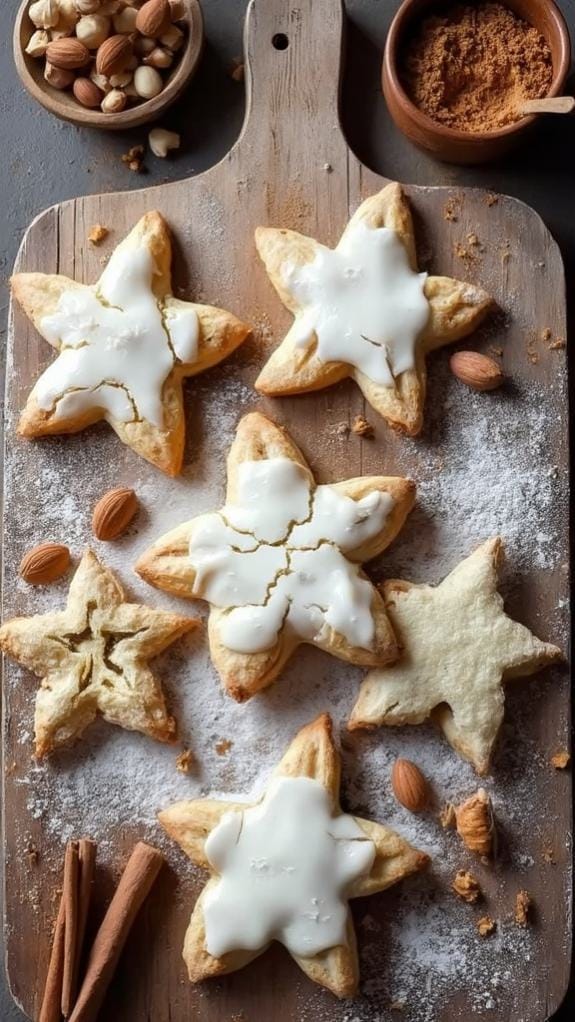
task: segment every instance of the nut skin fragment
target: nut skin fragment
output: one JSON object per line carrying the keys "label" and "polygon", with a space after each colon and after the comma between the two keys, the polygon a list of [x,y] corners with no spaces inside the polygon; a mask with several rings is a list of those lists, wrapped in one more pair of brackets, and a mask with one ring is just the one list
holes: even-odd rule
{"label": "nut skin fragment", "polygon": [[458,833],[467,847],[472,851],[482,856],[490,856],[493,851],[495,828],[494,819],[490,797],[484,789],[480,788],[477,792],[455,809],[456,827]]}
{"label": "nut skin fragment", "polygon": [[479,935],[484,938],[492,935],[496,929],[496,923],[490,916],[483,916],[478,920],[476,925]]}
{"label": "nut skin fragment", "polygon": [[565,750],[561,750],[554,754],[551,758],[550,762],[553,767],[558,770],[564,770],[569,766],[571,758],[570,754]]}
{"label": "nut skin fragment", "polygon": [[529,915],[532,902],[530,895],[526,890],[521,890],[516,894],[515,913],[515,921],[518,926],[523,928],[527,928],[530,922]]}
{"label": "nut skin fragment", "polygon": [[464,901],[470,904],[477,902],[480,898],[482,894],[480,886],[476,878],[470,872],[463,870],[458,870],[452,883],[452,888],[457,895]]}

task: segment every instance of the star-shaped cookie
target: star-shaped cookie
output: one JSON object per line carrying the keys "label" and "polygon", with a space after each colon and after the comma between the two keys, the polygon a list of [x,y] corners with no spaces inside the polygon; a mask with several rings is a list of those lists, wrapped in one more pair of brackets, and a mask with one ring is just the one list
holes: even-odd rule
{"label": "star-shaped cookie", "polygon": [[198,620],[126,602],[123,591],[112,573],[100,563],[92,551],[86,550],[71,583],[66,609],[32,617],[9,620],[0,628],[0,649],[43,679],[36,700],[35,723],[36,756],[42,757],[80,736],[99,713],[109,722],[165,742],[175,740],[176,722],[167,712],[161,688],[146,663],[182,636],[200,625]]}
{"label": "star-shaped cookie", "polygon": [[112,255],[98,283],[89,286],[60,275],[17,273],[11,280],[13,294],[42,336],[58,351],[58,356],[37,380],[19,422],[19,434],[29,438],[80,431],[101,419],[107,420],[123,442],[170,476],[181,470],[185,436],[183,380],[213,366],[230,354],[247,336],[250,329],[231,314],[214,307],[181,301],[171,295],[171,242],[167,226],[159,212],[146,213]]}
{"label": "star-shaped cookie", "polygon": [[273,940],[281,941],[308,977],[341,997],[350,997],[357,991],[359,972],[355,933],[347,899],[375,894],[427,866],[428,856],[413,848],[395,832],[375,822],[343,814],[339,805],[340,765],[329,716],[325,713],[298,733],[283,756],[261,801],[254,805],[206,799],[179,803],[159,813],[159,822],[195,864],[210,871],[210,879],[197,900],[186,935],[183,955],[192,983],[236,971],[262,954]]}
{"label": "star-shaped cookie", "polygon": [[306,460],[285,432],[258,412],[242,418],[228,457],[228,482],[226,504],[219,512],[202,515],[181,525],[164,536],[139,558],[135,571],[152,584],[184,598],[203,598],[210,603],[209,636],[212,658],[228,692],[242,702],[273,682],[299,642],[310,642],[348,662],[367,666],[386,663],[397,657],[396,642],[380,595],[360,569],[361,563],[379,554],[396,536],[413,504],[415,485],[405,478],[362,477],[326,486],[317,486]]}
{"label": "star-shaped cookie", "polygon": [[384,601],[404,655],[390,668],[371,671],[364,680],[349,723],[350,730],[379,725],[419,724],[430,717],[436,721],[455,750],[482,775],[488,771],[492,752],[504,713],[503,681],[531,674],[562,656],[559,648],[538,639],[525,627],[509,618],[504,612],[502,599],[497,590],[499,564],[503,554],[502,540],[495,538],[485,543],[454,569],[440,585],[434,587],[393,580],[383,584]]}
{"label": "star-shaped cookie", "polygon": [[394,182],[363,202],[351,219],[335,251],[313,239],[285,229],[257,228],[256,246],[279,297],[295,318],[291,329],[265,365],[256,382],[256,388],[266,395],[289,395],[323,389],[349,376],[355,379],[367,401],[391,425],[413,436],[422,429],[426,382],[425,354],[468,335],[480,323],[493,303],[488,294],[476,286],[455,279],[418,273],[411,212],[400,185]]}

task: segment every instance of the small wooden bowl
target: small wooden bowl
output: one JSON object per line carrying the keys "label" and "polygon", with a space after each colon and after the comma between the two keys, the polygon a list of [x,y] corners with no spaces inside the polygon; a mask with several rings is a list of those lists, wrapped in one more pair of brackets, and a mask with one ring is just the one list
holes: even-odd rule
{"label": "small wooden bowl", "polygon": [[74,124],[111,130],[118,130],[136,127],[156,119],[179,98],[195,73],[203,49],[204,35],[202,11],[198,0],[185,0],[187,10],[184,22],[187,29],[187,37],[183,49],[177,53],[174,69],[165,80],[165,86],[160,95],[116,113],[108,113],[83,107],[76,101],[71,91],[63,91],[52,88],[44,79],[44,59],[35,59],[25,53],[25,48],[35,28],[28,15],[30,0],[23,0],[16,18],[13,40],[15,64],[21,80],[30,95],[51,113]]}
{"label": "small wooden bowl", "polygon": [[[499,129],[484,133],[466,132],[441,125],[419,110],[404,91],[399,72],[403,44],[417,19],[449,5],[443,0],[404,0],[392,23],[387,37],[383,61],[382,78],[383,92],[391,115],[396,125],[411,141],[440,160],[460,164],[476,164],[496,159],[511,150],[536,121],[536,115],[524,117],[515,123]],[[570,65],[570,37],[564,18],[553,0],[503,0],[504,4],[537,28],[550,47],[553,65],[553,79],[547,96],[561,96]]]}

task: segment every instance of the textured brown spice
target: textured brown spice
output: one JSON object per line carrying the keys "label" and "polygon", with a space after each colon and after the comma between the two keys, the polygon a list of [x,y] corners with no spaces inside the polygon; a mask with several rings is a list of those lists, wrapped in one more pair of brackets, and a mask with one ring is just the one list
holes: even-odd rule
{"label": "textured brown spice", "polygon": [[431,118],[447,127],[473,133],[497,130],[520,119],[519,106],[524,100],[546,97],[553,78],[551,51],[539,31],[502,4],[487,2],[474,6],[458,4],[423,20],[419,30],[409,41],[403,58],[402,77],[405,88],[415,105]]}

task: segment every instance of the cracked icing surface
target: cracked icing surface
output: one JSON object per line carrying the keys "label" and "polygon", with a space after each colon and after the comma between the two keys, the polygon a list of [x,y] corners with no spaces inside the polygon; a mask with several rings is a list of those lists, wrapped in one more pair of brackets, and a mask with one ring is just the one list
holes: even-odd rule
{"label": "cracked icing surface", "polygon": [[169,296],[160,303],[152,291],[154,266],[152,254],[146,247],[134,250],[116,249],[96,286],[76,286],[62,293],[55,312],[42,318],[41,325],[42,333],[59,351],[58,357],[39,378],[34,391],[39,407],[63,418],[78,416],[94,408],[105,409],[116,421],[129,422],[145,419],[159,428],[163,428],[162,388],[168,376],[178,362],[194,363],[198,352],[199,324],[195,310],[171,304]]}
{"label": "cracked icing surface", "polygon": [[284,284],[301,305],[293,330],[297,346],[308,347],[317,337],[317,354],[323,362],[345,362],[358,369],[374,382],[393,388],[395,378],[415,365],[415,344],[429,317],[429,304],[423,292],[427,273],[418,273],[410,267],[407,251],[396,231],[385,227],[373,228],[360,221],[348,227],[335,250],[316,243],[314,261],[301,266],[287,265],[284,270]]}
{"label": "cracked icing surface", "polygon": [[323,785],[307,777],[279,777],[272,781],[261,803],[244,811],[226,813],[205,842],[206,857],[219,875],[218,883],[207,890],[203,905],[207,951],[217,957],[236,949],[257,950],[276,938],[294,955],[310,957],[337,945],[347,944],[346,926],[348,915],[346,892],[353,880],[368,873],[374,861],[375,847],[351,816],[344,814],[333,815],[328,794]]}
{"label": "cracked icing surface", "polygon": [[369,649],[373,644],[374,624],[371,611],[372,587],[361,575],[359,567],[351,562],[352,552],[381,531],[394,501],[388,493],[371,493],[356,501],[325,485],[313,488],[308,471],[286,457],[244,462],[239,466],[237,500],[217,513],[201,517],[190,540],[190,558],[196,572],[193,594],[227,611],[221,626],[221,639],[230,650],[251,654],[271,648],[285,623],[301,638],[310,641],[320,638],[329,626],[353,645]]}

